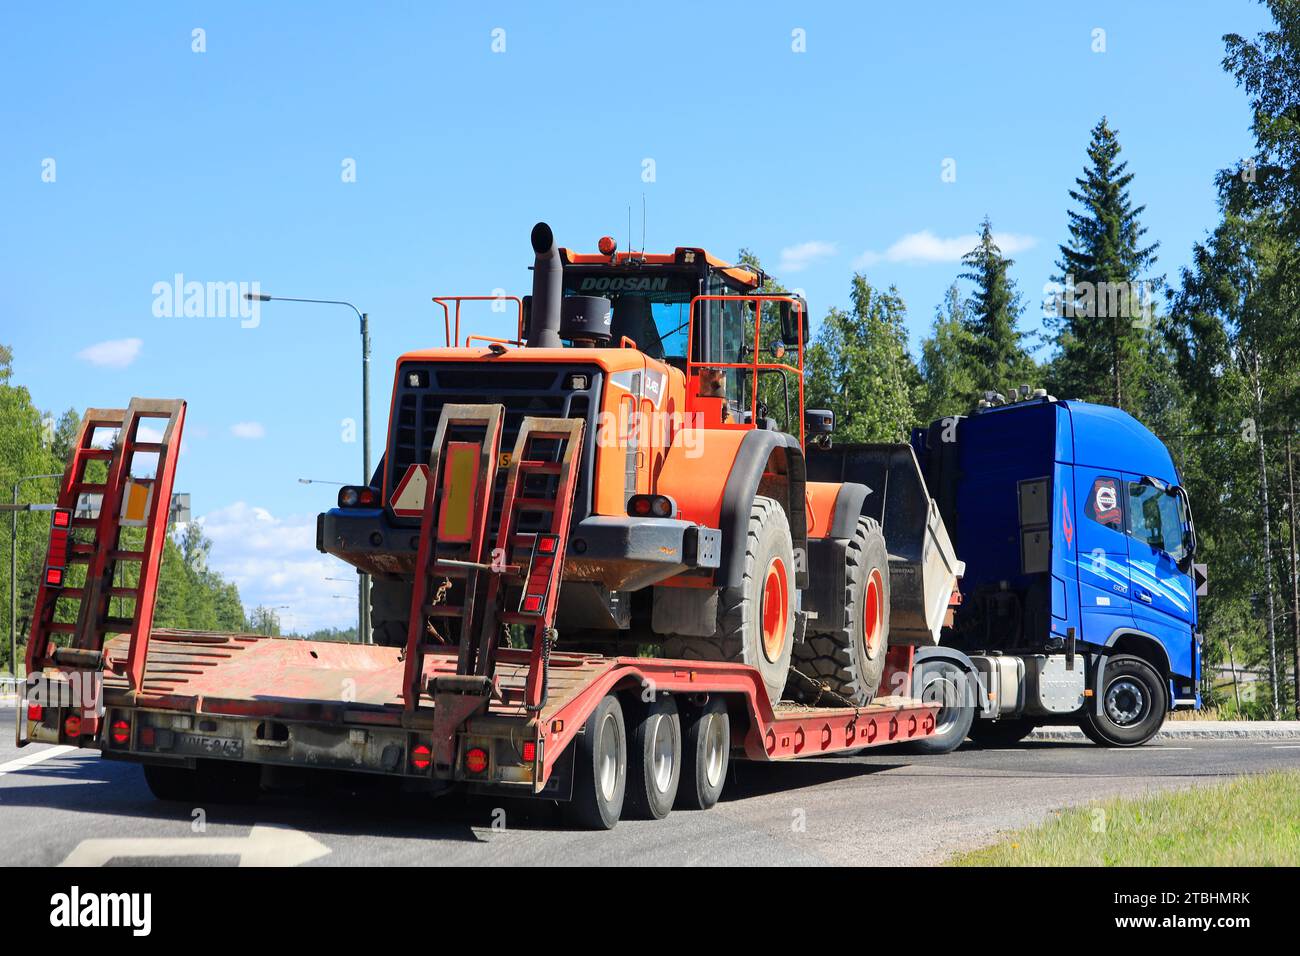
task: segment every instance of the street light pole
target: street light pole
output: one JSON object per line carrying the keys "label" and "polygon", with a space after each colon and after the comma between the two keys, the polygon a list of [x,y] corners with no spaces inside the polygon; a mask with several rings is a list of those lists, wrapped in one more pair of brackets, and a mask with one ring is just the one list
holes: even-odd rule
{"label": "street light pole", "polygon": [[18,673],[16,653],[17,635],[16,604],[16,581],[17,523],[19,488],[21,483],[31,480],[61,478],[62,474],[46,474],[17,477],[12,487],[12,502],[15,507],[11,514],[10,571],[10,670],[13,676],[17,677]]}
{"label": "street light pole", "polygon": [[[275,296],[259,293],[245,293],[245,300],[266,302],[279,301],[341,306],[349,308],[358,316],[362,354],[363,424],[363,473],[361,485],[368,488],[372,472],[370,448],[370,405],[369,394],[370,344],[368,316],[351,303],[343,300],[328,300],[308,298]],[[359,633],[358,640],[362,643],[371,643],[370,612],[370,576],[364,572],[359,575],[358,610]]]}

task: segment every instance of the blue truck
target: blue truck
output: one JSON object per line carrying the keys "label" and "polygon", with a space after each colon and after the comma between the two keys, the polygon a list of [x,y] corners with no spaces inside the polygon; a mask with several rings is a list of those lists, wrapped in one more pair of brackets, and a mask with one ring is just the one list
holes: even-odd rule
{"label": "blue truck", "polygon": [[963,566],[959,600],[938,645],[917,649],[912,692],[944,702],[936,734],[912,746],[927,752],[946,752],[970,737],[987,745],[1012,744],[1043,724],[1077,724],[1092,741],[1105,746],[1136,746],[1152,739],[1170,710],[1199,707],[1200,648],[1193,560],[1197,543],[1190,504],[1168,449],[1147,428],[1121,409],[1061,399],[1022,386],[1008,398],[990,392],[971,415],[949,417],[913,432],[911,446],[896,446],[897,467],[880,468],[882,446],[839,446],[809,456],[809,477],[856,474],[881,491],[881,518],[888,536],[890,525],[917,524],[916,516],[890,515],[891,486],[919,472]]}

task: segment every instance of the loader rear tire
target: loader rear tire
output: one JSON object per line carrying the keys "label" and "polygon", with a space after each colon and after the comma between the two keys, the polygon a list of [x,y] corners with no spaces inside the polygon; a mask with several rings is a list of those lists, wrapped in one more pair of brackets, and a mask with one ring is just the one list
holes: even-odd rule
{"label": "loader rear tire", "polygon": [[[810,634],[794,651],[794,666],[798,671],[856,705],[868,705],[880,689],[887,652],[890,620],[890,583],[887,547],[879,523],[874,519],[861,516],[846,549],[844,576],[844,602],[841,620],[816,623],[824,627],[829,624],[832,629]],[[814,574],[824,570],[813,568]]]}
{"label": "loader rear tire", "polygon": [[611,694],[604,697],[586,721],[580,734],[571,744],[575,749],[572,799],[565,806],[565,815],[568,822],[583,829],[610,830],[616,825],[623,811],[627,784],[628,754],[627,738],[622,709],[617,697]]}
{"label": "loader rear tire", "polygon": [[718,604],[718,621],[712,637],[667,636],[661,644],[662,655],[669,658],[740,662],[759,669],[770,701],[774,705],[780,701],[789,675],[795,620],[795,565],[790,527],[785,512],[773,498],[755,497],[748,523],[741,585],[722,589]]}
{"label": "loader rear tire", "polygon": [[412,582],[407,580],[391,580],[372,575],[370,589],[371,627],[374,643],[380,646],[405,647],[412,594]]}

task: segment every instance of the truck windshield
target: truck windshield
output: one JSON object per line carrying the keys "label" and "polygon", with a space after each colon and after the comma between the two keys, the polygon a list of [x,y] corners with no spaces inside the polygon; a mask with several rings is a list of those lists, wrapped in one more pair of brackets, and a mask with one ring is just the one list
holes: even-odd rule
{"label": "truck windshield", "polygon": [[1188,544],[1185,530],[1187,523],[1181,498],[1177,494],[1142,483],[1129,482],[1129,506],[1127,510],[1128,533],[1153,548],[1166,552],[1176,563],[1186,557]]}
{"label": "truck windshield", "polygon": [[686,357],[691,300],[699,291],[699,279],[694,272],[653,271],[641,268],[618,271],[603,266],[597,271],[585,271],[569,267],[564,274],[564,295],[586,295],[607,297],[611,302],[614,311],[611,326],[612,344],[617,345],[624,336],[634,341],[642,351],[654,358]]}

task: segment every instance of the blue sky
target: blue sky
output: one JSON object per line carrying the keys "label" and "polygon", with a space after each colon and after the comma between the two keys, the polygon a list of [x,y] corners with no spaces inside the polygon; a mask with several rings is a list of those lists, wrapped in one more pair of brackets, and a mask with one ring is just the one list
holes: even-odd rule
{"label": "blue sky", "polygon": [[[784,281],[807,292],[814,317],[845,301],[853,269],[903,294],[915,350],[959,265],[955,260],[985,214],[1008,240],[1031,328],[1066,226],[1067,191],[1082,168],[1089,130],[1104,113],[1119,132],[1151,238],[1161,242],[1157,271],[1175,275],[1215,216],[1213,172],[1249,153],[1247,99],[1220,67],[1224,32],[1257,33],[1269,21],[1254,2],[1209,3],[795,4],[224,4],[4,5],[0,21],[0,341],[15,347],[15,375],[47,410],[124,404],[131,395],[188,398],[191,412],[178,480],[215,538],[213,564],[239,581],[247,604],[291,605],[289,626],[304,628],[353,619],[347,569],[313,552],[314,514],[333,500],[330,487],[299,485],[298,477],[355,481],[361,458],[342,421],[359,416],[358,336],[351,312],[279,303],[263,305],[258,320],[156,316],[157,282],[256,282],[270,294],[349,299],[372,315],[374,428],[382,434],[394,358],[403,350],[442,344],[430,295],[526,291],[529,226],[546,218],[566,245],[588,249],[606,232],[625,240],[629,204],[639,245],[642,195],[648,208],[647,248],[701,245],[727,258],[747,245]],[[484,313],[475,328],[500,330],[500,317]],[[945,159],[955,160],[956,181],[942,181]],[[1094,52],[1094,29],[1105,30],[1105,52]]]}

